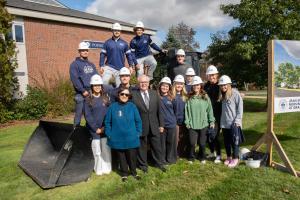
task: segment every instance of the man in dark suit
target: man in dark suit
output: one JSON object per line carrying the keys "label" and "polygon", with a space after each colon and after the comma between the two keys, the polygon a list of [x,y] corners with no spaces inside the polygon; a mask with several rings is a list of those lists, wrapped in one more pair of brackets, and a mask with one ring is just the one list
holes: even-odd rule
{"label": "man in dark suit", "polygon": [[151,148],[151,153],[156,166],[165,173],[166,169],[163,165],[161,159],[162,154],[161,152],[160,135],[163,131],[164,121],[163,123],[163,118],[160,111],[160,99],[156,91],[149,90],[149,81],[150,81],[149,77],[145,75],[142,75],[138,77],[139,87],[137,90],[132,91],[132,100],[138,108],[142,121],[142,129],[143,127],[142,135],[140,138],[140,142],[141,144],[138,150],[138,167],[146,173],[148,171],[147,154],[147,140],[148,138]]}

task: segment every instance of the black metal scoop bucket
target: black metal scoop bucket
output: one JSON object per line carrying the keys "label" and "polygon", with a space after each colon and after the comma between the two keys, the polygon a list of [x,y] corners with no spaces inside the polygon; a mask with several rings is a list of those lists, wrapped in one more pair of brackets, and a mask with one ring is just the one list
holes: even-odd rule
{"label": "black metal scoop bucket", "polygon": [[85,127],[79,127],[74,129],[72,124],[59,123],[55,122],[40,121],[39,126],[36,128],[25,147],[23,154],[20,160],[19,165],[34,181],[44,189],[58,186],[67,185],[87,180],[90,176],[93,170],[94,160],[91,148],[91,142],[88,131]]}

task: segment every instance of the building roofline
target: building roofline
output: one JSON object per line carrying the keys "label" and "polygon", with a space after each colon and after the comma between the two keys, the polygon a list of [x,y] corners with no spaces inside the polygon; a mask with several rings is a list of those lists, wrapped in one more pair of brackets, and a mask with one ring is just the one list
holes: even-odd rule
{"label": "building roofline", "polygon": [[[108,18],[72,9],[66,8],[57,7],[34,3],[21,0],[8,0],[6,7],[9,13],[15,15],[43,19],[55,21],[66,22],[70,23],[86,25],[104,28],[111,28],[112,23],[120,23],[122,26],[122,30],[126,31],[133,32],[134,24],[129,23]],[[145,34],[155,35],[157,30],[147,28],[145,28]]]}

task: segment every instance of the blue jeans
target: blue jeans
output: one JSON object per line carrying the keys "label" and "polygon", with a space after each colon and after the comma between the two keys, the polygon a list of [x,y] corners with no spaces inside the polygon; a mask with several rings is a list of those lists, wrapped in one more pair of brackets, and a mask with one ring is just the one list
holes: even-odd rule
{"label": "blue jeans", "polygon": [[79,126],[81,121],[81,117],[83,113],[84,103],[84,97],[80,94],[76,94],[74,98],[76,104],[75,105],[75,111],[74,122],[74,126]]}

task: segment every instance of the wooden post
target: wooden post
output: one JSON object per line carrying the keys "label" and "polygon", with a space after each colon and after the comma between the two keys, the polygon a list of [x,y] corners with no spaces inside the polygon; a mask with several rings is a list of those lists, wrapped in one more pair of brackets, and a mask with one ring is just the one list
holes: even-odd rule
{"label": "wooden post", "polygon": [[[252,148],[253,151],[257,150],[264,144],[266,144],[266,152],[269,154],[268,165],[281,170],[290,172],[294,176],[298,177],[300,173],[295,170],[286,154],[283,149],[273,130],[274,114],[274,42],[272,39],[268,44],[268,97],[267,95],[268,101],[268,107],[267,111],[268,113],[267,121],[268,119],[267,131],[257,142]],[[274,144],[275,148],[279,155],[282,161],[284,162],[285,166],[275,162],[274,163],[272,157],[273,151],[273,146]]]}

